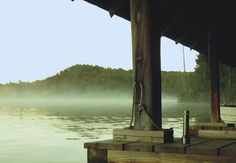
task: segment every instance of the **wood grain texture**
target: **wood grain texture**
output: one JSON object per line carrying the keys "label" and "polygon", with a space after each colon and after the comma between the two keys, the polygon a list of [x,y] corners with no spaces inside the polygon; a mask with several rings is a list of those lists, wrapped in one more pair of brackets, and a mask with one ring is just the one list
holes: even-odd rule
{"label": "wood grain texture", "polygon": [[92,142],[88,142],[84,143],[84,148],[90,149],[88,148],[95,149],[103,149],[118,150],[123,150],[125,144],[129,144],[130,142],[117,141],[110,139],[109,140],[97,141]]}
{"label": "wood grain texture", "polygon": [[220,149],[229,145],[230,145],[236,141],[228,140],[212,140],[210,141],[209,141],[192,146],[188,147],[187,146],[186,153],[186,154],[190,154],[203,155],[215,155],[215,156],[219,155],[219,149]]}
{"label": "wood grain texture", "polygon": [[208,57],[209,63],[210,81],[210,86],[211,104],[211,121],[214,122],[219,122],[221,121],[220,116],[220,98],[219,79],[219,67],[218,56],[217,56],[219,52],[217,50],[217,39],[216,32],[212,30],[208,32]]}
{"label": "wood grain texture", "polygon": [[230,145],[220,149],[219,152],[220,155],[223,156],[229,156],[236,157],[236,143],[234,143]]}
{"label": "wood grain texture", "polygon": [[148,152],[122,151],[110,150],[112,151],[108,151],[108,162],[111,163],[164,163],[213,163],[234,163],[235,161],[235,157],[219,157],[208,155],[210,156],[204,155],[197,155],[183,154],[163,153],[156,153]]}
{"label": "wood grain texture", "polygon": [[168,129],[157,131],[146,131],[142,130],[126,129],[114,129],[113,132],[113,140],[120,141],[137,142],[163,143],[169,142],[173,142],[173,131],[172,129]]}
{"label": "wood grain texture", "polygon": [[199,144],[209,141],[211,139],[203,139],[193,138],[190,140],[190,144],[182,144],[181,140],[178,140],[173,143],[159,144],[155,146],[155,152],[160,153],[178,153],[185,154],[186,152],[187,147],[188,147]]}
{"label": "wood grain texture", "polygon": [[[158,1],[150,0],[131,0],[130,3],[131,27],[132,27],[132,43],[133,63],[134,81],[137,85],[136,90],[133,98],[135,105],[135,113],[134,128],[142,130],[157,130],[158,128],[162,128],[162,122],[161,99],[161,76],[160,53],[160,41],[161,33],[159,21],[159,16]],[[140,104],[140,101],[147,111],[151,116],[153,120],[158,127],[157,129],[145,111],[137,111],[141,109],[137,105]],[[140,84],[142,83],[143,87],[142,94]],[[141,96],[143,96],[141,101]]]}
{"label": "wood grain texture", "polygon": [[236,131],[234,130],[230,131],[232,130],[198,130],[198,137],[203,138],[219,139],[232,139],[236,140]]}

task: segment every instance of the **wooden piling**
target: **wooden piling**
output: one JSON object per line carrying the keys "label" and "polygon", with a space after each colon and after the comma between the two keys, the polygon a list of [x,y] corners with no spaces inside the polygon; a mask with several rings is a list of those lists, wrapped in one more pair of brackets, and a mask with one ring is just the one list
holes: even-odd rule
{"label": "wooden piling", "polygon": [[[160,14],[158,12],[158,2],[154,0],[131,0],[130,7],[131,16],[132,34],[133,63],[135,90],[134,95],[135,111],[134,129],[145,130],[156,130],[162,127],[162,123],[161,118],[162,118],[161,105],[161,77],[160,54],[160,39],[161,33],[159,19]],[[153,124],[152,119],[153,121],[158,127]],[[146,112],[142,110],[142,109],[146,109]],[[142,108],[139,107],[141,103]]]}
{"label": "wooden piling", "polygon": [[88,148],[87,151],[87,159],[88,163],[107,163],[107,149],[98,149]]}
{"label": "wooden piling", "polygon": [[216,32],[214,31],[209,31],[208,36],[208,55],[209,61],[210,79],[210,86],[211,104],[211,122],[220,122],[220,98],[219,93],[220,95],[219,84],[219,66],[217,52],[217,47],[216,43],[217,41]]}

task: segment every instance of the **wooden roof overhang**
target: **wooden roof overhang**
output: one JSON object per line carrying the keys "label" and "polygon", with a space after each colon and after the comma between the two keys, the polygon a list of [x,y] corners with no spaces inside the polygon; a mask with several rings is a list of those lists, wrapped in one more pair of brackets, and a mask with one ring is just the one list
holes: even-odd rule
{"label": "wooden roof overhang", "polygon": [[[208,32],[213,29],[217,34],[217,53],[219,61],[227,65],[236,66],[236,60],[234,60],[235,51],[236,25],[236,6],[233,1],[229,0],[219,0],[215,1],[211,0],[155,0],[159,2],[160,15],[161,21],[160,25],[161,29],[161,35],[171,39],[175,41],[176,43],[180,43],[203,54],[207,54],[208,50]],[[84,0],[108,11],[109,11],[110,15],[116,15],[121,17],[127,20],[130,20],[130,0]]]}

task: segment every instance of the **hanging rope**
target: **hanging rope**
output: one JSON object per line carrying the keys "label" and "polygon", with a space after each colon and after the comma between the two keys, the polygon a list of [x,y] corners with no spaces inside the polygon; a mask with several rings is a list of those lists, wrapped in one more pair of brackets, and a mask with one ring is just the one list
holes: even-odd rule
{"label": "hanging rope", "polygon": [[[133,98],[132,108],[131,119],[130,123],[129,128],[133,128],[133,124],[132,126],[134,119],[134,112],[135,108],[136,100],[137,99]],[[137,93],[136,92],[137,82],[135,82],[133,86],[133,95]]]}
{"label": "hanging rope", "polygon": [[144,111],[149,118],[151,122],[154,126],[156,128],[160,130],[161,130],[161,129],[156,123],[150,114],[145,108],[144,106],[139,104],[138,106],[140,110]]}
{"label": "hanging rope", "polygon": [[[160,128],[156,123],[150,113],[148,112],[143,103],[143,94],[144,86],[142,82],[139,82],[140,92],[140,99],[139,101],[137,113],[140,115],[141,115],[141,112],[144,111],[149,118],[151,122],[154,126],[156,128],[160,130]],[[136,104],[136,98],[134,98],[135,100],[133,102],[132,111],[130,124],[130,128],[134,128],[133,127],[132,125],[134,120],[133,121],[134,117],[134,113],[136,106],[137,102]],[[138,84],[139,83],[135,82],[133,88],[133,94],[137,92],[137,88]]]}

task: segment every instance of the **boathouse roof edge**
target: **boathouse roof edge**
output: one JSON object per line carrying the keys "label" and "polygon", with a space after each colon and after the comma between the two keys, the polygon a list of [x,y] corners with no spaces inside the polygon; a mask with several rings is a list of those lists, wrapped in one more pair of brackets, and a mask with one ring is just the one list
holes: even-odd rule
{"label": "boathouse roof edge", "polygon": [[[160,15],[161,21],[160,25],[161,29],[161,35],[171,39],[175,41],[176,43],[180,43],[203,54],[208,54],[208,32],[214,30],[217,34],[216,42],[218,47],[217,52],[218,58],[220,62],[232,66],[236,66],[236,62],[234,58],[234,53],[235,49],[234,42],[236,35],[236,13],[235,6],[233,1],[225,1],[221,0],[217,1],[210,1],[182,0],[177,0],[173,1],[167,0],[156,0],[160,6]],[[130,0],[84,0],[106,10],[112,15],[116,15],[121,17],[127,20],[130,20]]]}

